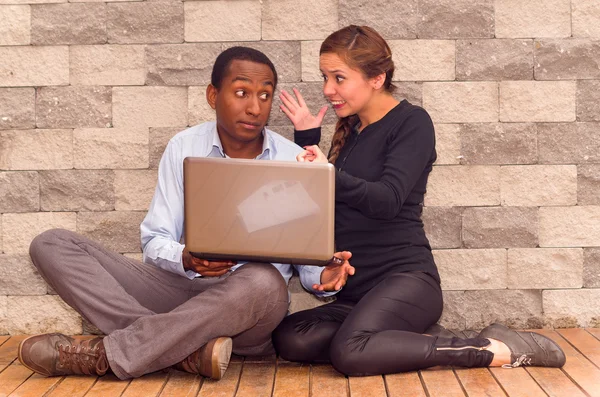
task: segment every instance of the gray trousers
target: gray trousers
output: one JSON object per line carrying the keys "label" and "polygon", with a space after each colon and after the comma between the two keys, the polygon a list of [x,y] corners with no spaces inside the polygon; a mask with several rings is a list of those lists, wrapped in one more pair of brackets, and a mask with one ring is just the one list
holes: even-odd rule
{"label": "gray trousers", "polygon": [[30,255],[39,272],[64,301],[107,335],[103,340],[112,372],[121,379],[136,377],[168,367],[179,362],[215,337],[228,336],[233,338],[233,352],[242,355],[257,355],[274,353],[270,334],[287,313],[288,305],[287,287],[283,278],[275,267],[263,264],[249,263],[221,277],[188,279],[148,264],[137,261],[106,249],[100,244],[70,231],[57,229],[44,232],[33,240],[30,247]]}

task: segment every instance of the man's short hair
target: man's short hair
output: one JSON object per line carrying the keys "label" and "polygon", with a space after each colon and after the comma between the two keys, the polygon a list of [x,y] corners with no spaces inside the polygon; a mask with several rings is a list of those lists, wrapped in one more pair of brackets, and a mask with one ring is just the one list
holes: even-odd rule
{"label": "man's short hair", "polygon": [[221,85],[223,78],[227,73],[230,65],[234,60],[244,60],[266,65],[272,70],[274,77],[274,90],[277,85],[277,73],[274,65],[266,55],[260,51],[248,47],[238,46],[234,46],[222,52],[217,58],[214,64],[211,76],[211,83],[215,88],[219,89]]}

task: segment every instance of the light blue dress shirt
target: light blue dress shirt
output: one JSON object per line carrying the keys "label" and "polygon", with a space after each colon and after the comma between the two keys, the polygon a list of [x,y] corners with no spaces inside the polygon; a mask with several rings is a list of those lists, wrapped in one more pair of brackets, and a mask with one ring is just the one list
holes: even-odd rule
{"label": "light blue dress shirt", "polygon": [[[190,279],[200,277],[199,273],[184,269],[182,259],[183,245],[184,215],[183,171],[183,161],[185,157],[226,157],[217,130],[215,122],[208,122],[190,128],[179,133],[170,140],[164,152],[159,165],[157,186],[148,212],[141,226],[141,241],[143,249],[143,261]],[[273,160],[296,161],[296,155],[303,151],[300,147],[276,133],[265,128],[263,132],[264,136],[263,150],[256,160]],[[318,292],[313,290],[311,285],[320,284],[320,277],[324,267],[295,265],[299,273],[301,282],[304,287],[319,296],[330,296],[336,292]],[[280,272],[287,283],[292,275],[292,265],[272,263]],[[234,270],[245,263],[240,262],[231,269]]]}

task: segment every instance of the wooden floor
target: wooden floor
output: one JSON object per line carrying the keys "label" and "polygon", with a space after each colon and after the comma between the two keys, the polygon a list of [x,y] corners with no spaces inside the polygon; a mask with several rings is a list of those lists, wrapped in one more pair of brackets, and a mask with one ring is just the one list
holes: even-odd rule
{"label": "wooden floor", "polygon": [[563,329],[555,331],[538,331],[557,341],[567,355],[567,363],[562,369],[533,367],[509,369],[493,368],[464,369],[439,367],[418,372],[372,377],[344,377],[327,365],[316,365],[310,366],[278,361],[273,357],[254,359],[234,357],[224,378],[218,382],[176,371],[155,373],[130,381],[120,381],[111,375],[99,378],[78,376],[45,378],[31,372],[19,363],[16,358],[18,345],[24,336],[0,336],[0,396],[97,396],[101,397],[116,396],[317,396],[331,397],[344,396],[360,397],[439,396],[443,397],[464,396],[563,396],[567,397],[600,396],[600,328],[590,329]]}

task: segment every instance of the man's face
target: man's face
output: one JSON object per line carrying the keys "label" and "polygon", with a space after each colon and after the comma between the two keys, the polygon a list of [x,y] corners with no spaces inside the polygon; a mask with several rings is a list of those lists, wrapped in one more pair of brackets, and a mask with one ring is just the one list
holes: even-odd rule
{"label": "man's face", "polygon": [[234,141],[240,143],[250,143],[258,139],[262,139],[262,131],[267,122],[271,110],[274,87],[274,75],[269,66],[262,64],[244,60],[234,60],[230,64],[218,90],[210,84],[207,90],[207,99],[212,108],[216,110],[217,126],[221,140]]}

